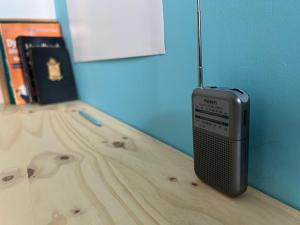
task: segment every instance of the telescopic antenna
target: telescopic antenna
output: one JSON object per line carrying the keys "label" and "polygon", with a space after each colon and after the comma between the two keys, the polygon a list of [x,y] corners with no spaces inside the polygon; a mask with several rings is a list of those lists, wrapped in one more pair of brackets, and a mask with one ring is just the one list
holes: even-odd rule
{"label": "telescopic antenna", "polygon": [[198,84],[200,88],[203,88],[203,73],[202,56],[202,48],[201,31],[201,13],[200,4],[200,0],[197,0],[197,29],[198,39],[197,43],[198,51],[198,80],[199,84]]}

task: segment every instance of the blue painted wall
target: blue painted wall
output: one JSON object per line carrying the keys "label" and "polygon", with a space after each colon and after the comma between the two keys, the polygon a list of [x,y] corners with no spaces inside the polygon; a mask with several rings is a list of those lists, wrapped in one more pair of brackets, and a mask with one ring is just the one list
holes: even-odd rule
{"label": "blue painted wall", "polygon": [[[251,185],[295,207],[300,209],[300,141],[300,100],[298,92],[300,85],[300,2],[296,0],[277,1],[273,0],[264,1],[258,0],[247,1],[243,0],[202,0],[203,18],[203,43],[205,74],[205,85],[227,86],[243,88],[250,93],[252,100],[251,131],[251,141],[249,177]],[[191,115],[191,93],[197,83],[196,58],[196,33],[195,0],[183,1],[164,0],[165,14],[167,55],[163,56],[78,64],[74,66],[81,99],[171,145],[180,149],[187,154],[192,155]],[[62,23],[64,34],[71,49],[71,45],[65,0],[56,0],[57,19]]]}

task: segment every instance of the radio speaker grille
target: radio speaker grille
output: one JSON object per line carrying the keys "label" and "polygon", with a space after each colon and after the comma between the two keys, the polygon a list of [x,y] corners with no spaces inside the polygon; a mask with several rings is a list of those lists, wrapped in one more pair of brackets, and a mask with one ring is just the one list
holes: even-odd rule
{"label": "radio speaker grille", "polygon": [[197,174],[203,181],[216,188],[223,192],[229,192],[233,184],[234,159],[232,148],[232,142],[224,138],[224,139],[216,136],[212,134],[209,134],[194,126],[193,138],[194,142],[195,168]]}

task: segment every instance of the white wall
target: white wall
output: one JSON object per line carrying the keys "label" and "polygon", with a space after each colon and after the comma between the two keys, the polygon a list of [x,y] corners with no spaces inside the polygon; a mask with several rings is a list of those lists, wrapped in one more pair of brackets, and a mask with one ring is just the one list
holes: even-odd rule
{"label": "white wall", "polygon": [[54,2],[53,0],[0,0],[0,19],[15,18],[23,18],[44,19],[54,19],[56,18]]}

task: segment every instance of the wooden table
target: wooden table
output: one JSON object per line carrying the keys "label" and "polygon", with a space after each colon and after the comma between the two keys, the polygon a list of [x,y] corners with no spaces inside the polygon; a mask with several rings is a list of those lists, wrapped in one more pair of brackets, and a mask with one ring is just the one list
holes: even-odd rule
{"label": "wooden table", "polygon": [[[142,224],[151,225],[160,224],[167,225],[218,225],[222,224],[233,225],[254,225],[258,224],[279,225],[300,224],[300,213],[261,193],[251,188],[242,196],[236,199],[231,199],[213,190],[198,180],[193,173],[193,160],[168,146],[144,134],[81,102],[72,102],[67,104],[53,105],[44,107],[34,106],[15,107],[17,106],[0,107],[0,225],[138,225]],[[83,110],[102,121],[103,127],[97,127],[86,120],[79,115],[78,110]]]}

